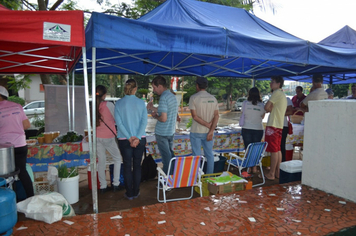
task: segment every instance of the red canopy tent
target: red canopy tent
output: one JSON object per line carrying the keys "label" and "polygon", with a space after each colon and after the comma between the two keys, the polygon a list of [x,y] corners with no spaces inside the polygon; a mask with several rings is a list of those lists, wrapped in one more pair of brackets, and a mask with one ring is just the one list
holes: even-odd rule
{"label": "red canopy tent", "polygon": [[84,19],[82,11],[9,11],[11,10],[1,9],[0,20],[0,73],[4,74],[17,73],[23,74],[28,73],[65,74],[71,71],[81,55],[83,46],[85,48]]}

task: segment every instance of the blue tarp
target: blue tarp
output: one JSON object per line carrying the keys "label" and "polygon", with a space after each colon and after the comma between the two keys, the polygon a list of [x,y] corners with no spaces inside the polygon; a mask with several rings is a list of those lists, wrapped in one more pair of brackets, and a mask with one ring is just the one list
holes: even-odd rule
{"label": "blue tarp", "polygon": [[[226,76],[244,78],[265,78],[274,75],[293,76],[327,71],[341,73],[356,69],[356,51],[343,51],[336,49],[314,44],[296,37],[262,20],[243,9],[236,8],[192,0],[168,0],[152,11],[137,20],[128,19],[99,13],[93,13],[86,28],[86,36],[87,58],[92,59],[92,48],[96,47],[96,73],[117,74],[133,74],[150,75],[154,74],[173,75]],[[92,65],[89,63],[89,72]],[[350,59],[351,63],[347,63]]]}

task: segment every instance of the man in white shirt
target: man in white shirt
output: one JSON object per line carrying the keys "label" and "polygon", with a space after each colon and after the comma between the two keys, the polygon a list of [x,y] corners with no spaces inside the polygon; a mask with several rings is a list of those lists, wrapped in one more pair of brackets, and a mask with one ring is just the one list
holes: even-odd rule
{"label": "man in white shirt", "polygon": [[189,102],[189,107],[193,120],[191,128],[190,137],[191,144],[192,150],[194,156],[201,155],[201,148],[203,145],[204,155],[207,159],[207,169],[206,174],[214,173],[214,167],[213,144],[213,134],[219,118],[219,114],[218,103],[215,97],[207,92],[206,89],[208,85],[208,80],[203,77],[198,77],[196,81],[196,87],[197,93],[191,96]]}
{"label": "man in white shirt", "polygon": [[301,109],[307,112],[309,111],[308,106],[308,102],[311,101],[319,100],[323,100],[328,98],[328,94],[326,93],[322,87],[323,81],[323,76],[320,74],[314,74],[312,80],[312,82],[314,90],[311,92],[309,94],[302,102],[301,105]]}

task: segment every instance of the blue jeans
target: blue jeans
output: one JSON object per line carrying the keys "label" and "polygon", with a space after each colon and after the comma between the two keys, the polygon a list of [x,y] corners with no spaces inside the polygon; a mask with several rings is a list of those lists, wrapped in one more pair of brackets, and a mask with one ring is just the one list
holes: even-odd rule
{"label": "blue jeans", "polygon": [[[157,135],[158,134],[155,135],[158,147],[159,150],[161,155],[163,166],[163,170],[167,175],[170,160],[175,156],[173,149],[173,147],[174,135],[170,136],[165,136]],[[173,171],[173,167],[171,167],[171,173],[170,173],[171,175]]]}
{"label": "blue jeans", "polygon": [[213,146],[213,140],[209,141],[205,140],[207,139],[207,133],[190,133],[190,140],[192,148],[192,152],[194,156],[200,156],[201,154],[201,148],[203,145],[204,155],[207,161],[207,170],[205,174],[210,174],[214,172],[214,165]]}
{"label": "blue jeans", "polygon": [[129,140],[119,140],[119,147],[121,154],[123,158],[124,170],[124,180],[126,191],[126,195],[129,197],[137,196],[139,193],[139,188],[141,180],[141,163],[143,154],[145,150],[146,138],[141,138],[139,145],[135,148],[131,148]]}
{"label": "blue jeans", "polygon": [[242,131],[242,135],[244,143],[245,149],[245,151],[250,143],[261,142],[263,136],[263,132],[265,131],[261,130],[245,129],[243,127]]}

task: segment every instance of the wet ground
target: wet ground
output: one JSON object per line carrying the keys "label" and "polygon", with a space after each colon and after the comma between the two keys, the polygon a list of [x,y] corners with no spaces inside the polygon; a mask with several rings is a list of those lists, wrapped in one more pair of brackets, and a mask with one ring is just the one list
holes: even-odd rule
{"label": "wet ground", "polygon": [[[132,235],[271,235],[327,235],[356,225],[356,204],[307,186],[304,186],[298,182],[262,187],[231,193],[168,203],[158,203],[129,209],[129,200],[116,199],[116,205],[128,205],[126,210],[114,210],[97,214],[80,215],[64,219],[51,225],[41,222],[31,220],[18,222],[14,228],[14,235]],[[147,197],[142,194],[135,201],[143,201]],[[106,201],[103,197],[99,201]]]}

